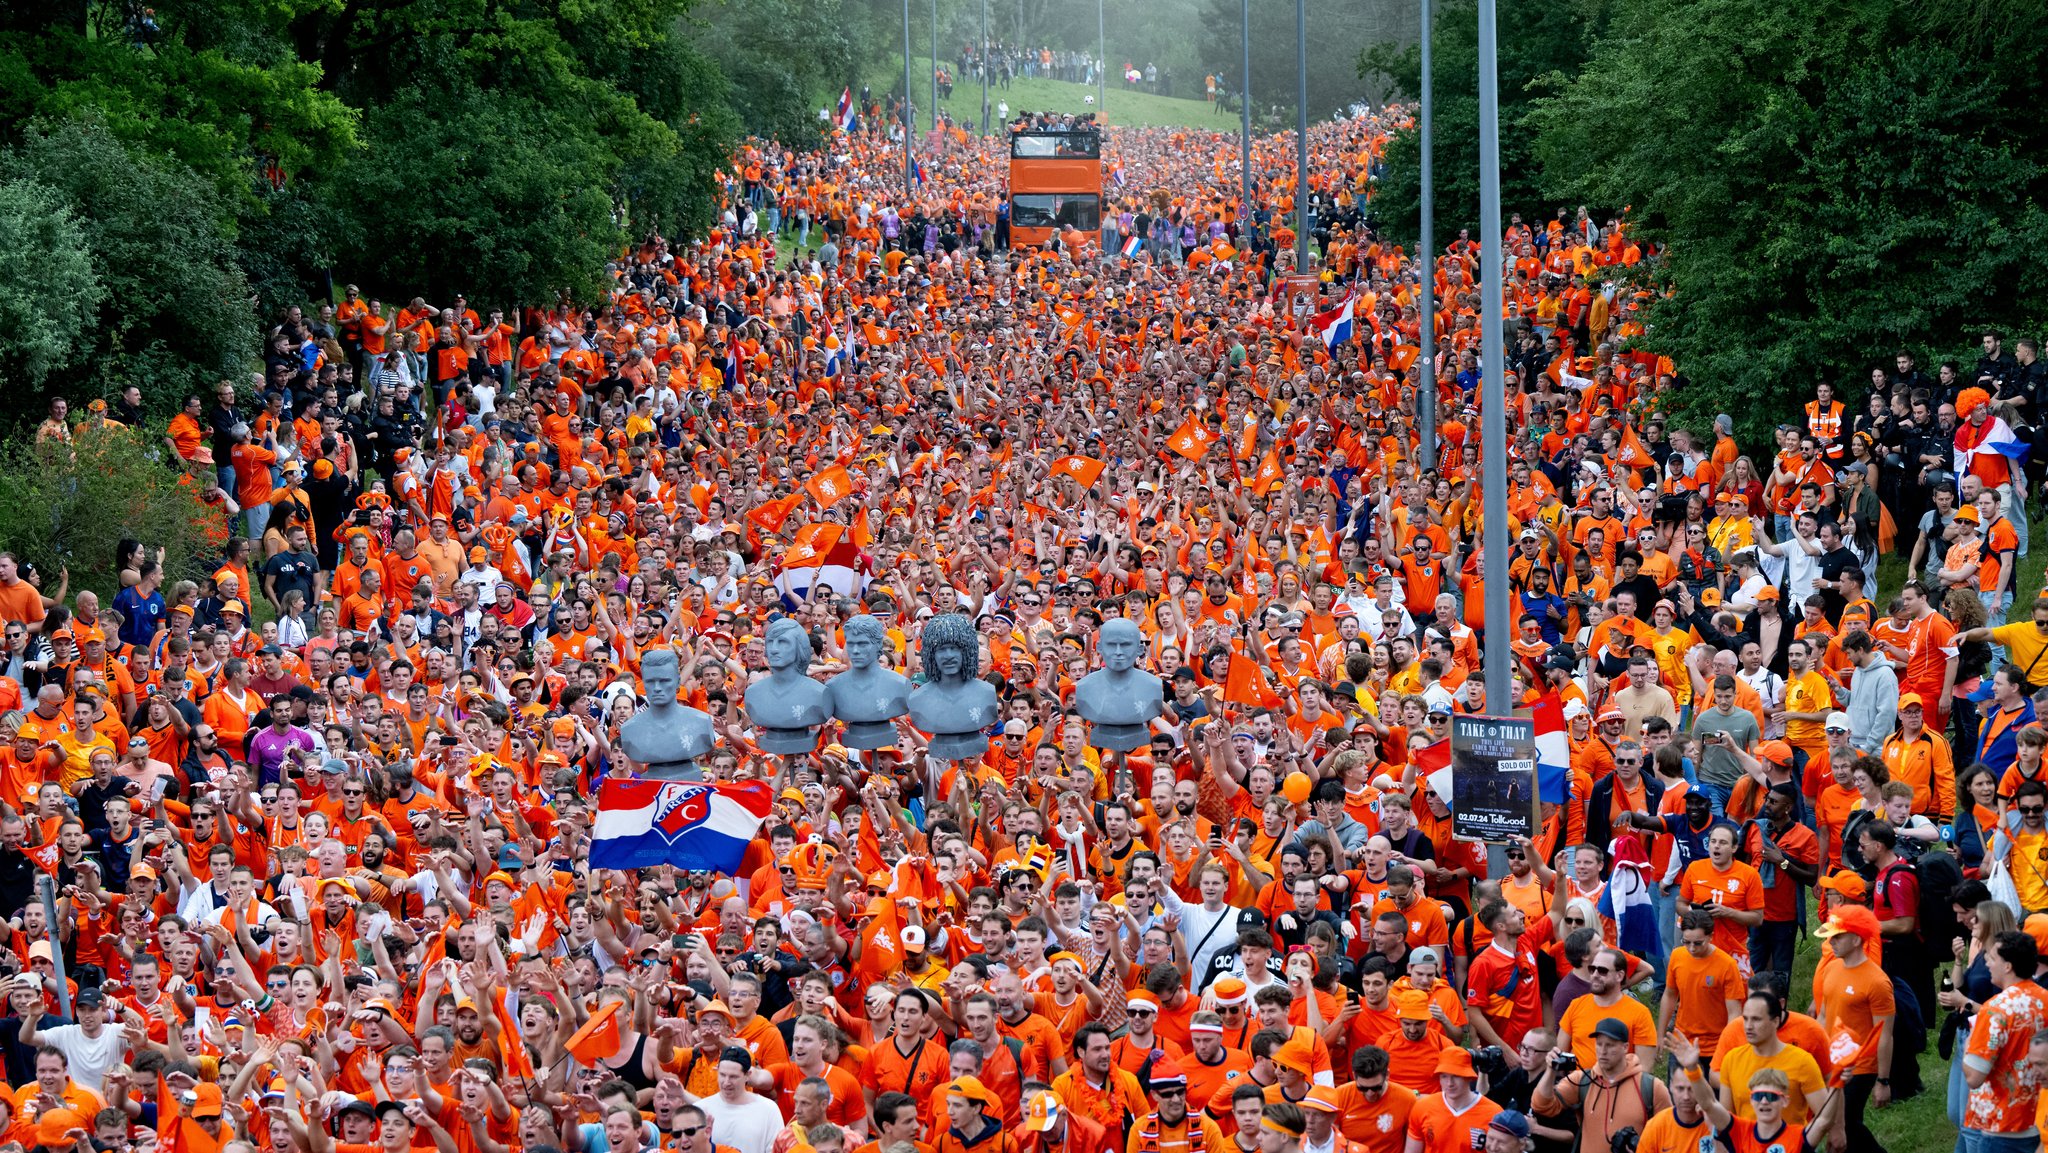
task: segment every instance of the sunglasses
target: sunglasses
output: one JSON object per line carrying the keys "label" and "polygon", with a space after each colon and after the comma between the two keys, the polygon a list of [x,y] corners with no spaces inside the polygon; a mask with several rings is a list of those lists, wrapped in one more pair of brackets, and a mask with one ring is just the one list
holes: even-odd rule
{"label": "sunglasses", "polygon": [[674,1131],[681,1136],[687,1138],[693,1138],[697,1133],[701,1132],[704,1127],[699,1126],[695,1127],[683,1127],[679,1128]]}
{"label": "sunglasses", "polygon": [[1187,1090],[1183,1087],[1158,1087],[1154,1089],[1155,1095],[1163,1099],[1169,1098],[1186,1097]]}
{"label": "sunglasses", "polygon": [[2048,807],[2037,806],[2019,806],[2019,811],[2024,815],[2040,815],[2044,813],[2048,813]]}
{"label": "sunglasses", "polygon": [[1586,923],[1583,917],[1568,917],[1564,919],[1564,923],[1568,925],[1582,925]]}
{"label": "sunglasses", "polygon": [[1754,1102],[1779,1102],[1785,1100],[1784,1095],[1775,1091],[1761,1090],[1752,1092],[1749,1098]]}
{"label": "sunglasses", "polygon": [[1610,975],[1614,974],[1618,971],[1612,967],[1604,966],[1589,966],[1589,971],[1594,974],[1601,975]]}

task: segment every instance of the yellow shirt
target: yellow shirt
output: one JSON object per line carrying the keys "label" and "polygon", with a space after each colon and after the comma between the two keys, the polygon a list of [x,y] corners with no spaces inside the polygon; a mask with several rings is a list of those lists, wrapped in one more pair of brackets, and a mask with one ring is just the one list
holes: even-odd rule
{"label": "yellow shirt", "polygon": [[1720,1072],[1722,1083],[1730,1090],[1732,1111],[1738,1118],[1754,1120],[1755,1114],[1749,1100],[1749,1085],[1756,1073],[1767,1068],[1777,1069],[1784,1074],[1792,1088],[1784,1111],[1785,1120],[1792,1126],[1802,1126],[1812,1118],[1806,1094],[1823,1091],[1824,1085],[1818,1064],[1811,1054],[1788,1044],[1773,1058],[1765,1060],[1747,1043],[1736,1047],[1721,1059]]}
{"label": "yellow shirt", "polygon": [[59,736],[56,741],[64,754],[61,782],[67,793],[76,793],[79,785],[91,776],[90,761],[94,750],[103,749],[118,758],[118,754],[111,739],[95,731],[82,741],[76,733],[66,733]]}
{"label": "yellow shirt", "polygon": [[[1826,681],[1816,672],[1810,670],[1797,676],[1787,678],[1785,692],[1785,712],[1827,713],[1835,708],[1834,696]],[[1791,745],[1812,750],[1826,748],[1825,720],[1788,720],[1785,739]]]}

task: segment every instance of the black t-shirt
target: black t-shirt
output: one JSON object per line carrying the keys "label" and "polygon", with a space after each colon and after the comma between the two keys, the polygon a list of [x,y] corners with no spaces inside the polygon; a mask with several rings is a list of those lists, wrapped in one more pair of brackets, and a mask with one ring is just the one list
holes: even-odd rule
{"label": "black t-shirt", "polygon": [[[1822,553],[1818,563],[1818,573],[1821,578],[1831,582],[1838,580],[1843,573],[1851,569],[1861,569],[1861,561],[1849,547],[1838,545],[1835,549]],[[1815,589],[1823,599],[1823,610],[1830,623],[1839,623],[1843,611],[1847,604],[1846,600],[1835,587],[1823,587]]]}
{"label": "black t-shirt", "polygon": [[316,555],[310,551],[299,552],[285,551],[274,556],[264,564],[263,574],[273,579],[277,602],[282,603],[290,591],[297,590],[302,593],[308,606],[313,605],[315,582],[318,566]]}

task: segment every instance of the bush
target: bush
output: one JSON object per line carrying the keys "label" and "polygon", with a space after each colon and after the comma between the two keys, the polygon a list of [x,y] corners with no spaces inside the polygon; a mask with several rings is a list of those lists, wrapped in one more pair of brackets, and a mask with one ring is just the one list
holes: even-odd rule
{"label": "bush", "polygon": [[116,544],[125,537],[164,548],[167,579],[203,576],[228,536],[224,515],[200,498],[200,489],[160,463],[169,451],[161,442],[136,429],[81,430],[73,445],[37,444],[32,433],[20,435],[0,445],[0,539],[12,553],[32,562],[50,578],[68,568],[73,589],[91,588],[106,598],[119,588],[115,558]]}

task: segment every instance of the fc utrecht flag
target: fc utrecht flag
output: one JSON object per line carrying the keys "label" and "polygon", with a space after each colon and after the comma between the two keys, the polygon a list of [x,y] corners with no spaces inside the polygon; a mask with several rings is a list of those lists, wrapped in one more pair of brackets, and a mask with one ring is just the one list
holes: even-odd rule
{"label": "fc utrecht flag", "polygon": [[1957,426],[1954,437],[1955,470],[1959,473],[1968,471],[1972,459],[1977,455],[1989,452],[2007,457],[2012,465],[2017,466],[2025,462],[2029,449],[2002,418],[1994,417],[1981,426],[1966,420]]}
{"label": "fc utrecht flag", "polygon": [[666,864],[680,868],[735,874],[747,847],[772,809],[770,786],[757,780],[731,784],[608,778],[601,783],[589,862],[596,869],[634,869]]}
{"label": "fc utrecht flag", "polygon": [[1348,294],[1334,309],[1313,316],[1312,323],[1327,348],[1333,348],[1339,344],[1349,342],[1353,337],[1353,298]]}
{"label": "fc utrecht flag", "polygon": [[1531,713],[1535,738],[1539,799],[1544,803],[1565,804],[1569,799],[1570,780],[1570,744],[1559,698],[1553,693],[1547,693],[1532,703]]}

